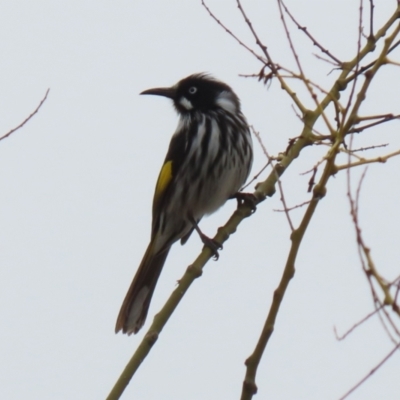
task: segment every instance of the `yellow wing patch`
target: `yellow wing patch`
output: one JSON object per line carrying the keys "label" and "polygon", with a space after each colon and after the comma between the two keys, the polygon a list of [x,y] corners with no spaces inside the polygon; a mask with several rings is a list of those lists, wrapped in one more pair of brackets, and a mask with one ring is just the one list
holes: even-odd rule
{"label": "yellow wing patch", "polygon": [[164,191],[168,186],[172,179],[172,161],[167,161],[163,166],[160,172],[157,182],[155,192],[155,197],[159,197]]}

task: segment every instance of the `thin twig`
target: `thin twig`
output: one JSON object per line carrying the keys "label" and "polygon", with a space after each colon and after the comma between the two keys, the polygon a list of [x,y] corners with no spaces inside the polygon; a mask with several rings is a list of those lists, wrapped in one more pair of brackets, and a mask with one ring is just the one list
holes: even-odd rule
{"label": "thin twig", "polygon": [[400,348],[400,344],[399,342],[392,350],[363,378],[339,399],[339,400],[343,400],[345,399],[353,392],[359,387],[375,373],[385,362],[389,360],[392,355]]}
{"label": "thin twig", "polygon": [[395,115],[392,113],[388,113],[384,114],[375,115],[363,116],[358,116],[357,119],[357,123],[358,123],[362,121],[366,121],[378,119],[396,119],[400,117],[400,114],[396,115]]}
{"label": "thin twig", "polygon": [[338,68],[336,63],[316,53],[312,53],[316,58],[329,64],[333,66],[332,70],[328,73],[328,75],[334,71],[340,69]]}
{"label": "thin twig", "polygon": [[392,335],[392,331],[391,333],[388,327],[387,327],[386,331],[392,343],[397,344],[399,339],[400,339],[400,333],[398,328],[394,322],[391,316],[386,309],[386,307],[382,307],[382,312],[385,316],[386,320],[389,324],[394,333],[397,337],[397,339],[395,339]]}
{"label": "thin twig", "polygon": [[357,187],[355,201],[355,211],[358,216],[358,214],[360,201],[360,197],[362,185],[365,179],[368,168],[366,167],[362,173]]}
{"label": "thin twig", "polygon": [[[372,68],[375,64],[377,60],[375,60],[362,67],[360,67],[358,71],[351,75],[346,78],[345,83],[348,83],[354,80],[357,75],[360,75]],[[400,40],[398,40],[398,41],[391,45],[391,46],[387,52],[388,55],[400,45]],[[381,37],[380,32],[381,34],[381,29],[379,33],[374,38],[370,38],[370,43],[374,43]],[[383,29],[387,27],[382,28]]]}
{"label": "thin twig", "polygon": [[[277,175],[277,182],[281,197],[280,198],[281,201],[283,205],[285,214],[289,224],[291,231],[293,231],[294,227],[287,207],[282,184],[278,174]],[[274,171],[276,170],[273,161],[272,157],[269,154],[263,142],[259,133],[260,132],[257,132],[253,126],[250,126],[251,129],[254,135],[257,139],[263,151],[263,152],[267,158],[269,163],[272,165]],[[287,150],[286,153],[284,154],[287,154]]]}
{"label": "thin twig", "polygon": [[354,153],[358,152],[362,152],[374,149],[386,147],[390,144],[388,143],[382,143],[384,144],[374,145],[368,146],[355,149],[352,149],[351,152],[354,157]]}
{"label": "thin twig", "polygon": [[386,155],[370,159],[362,159],[356,162],[336,166],[336,170],[338,171],[346,169],[348,169],[359,166],[372,163],[384,163],[389,159],[396,156],[400,155],[400,150],[398,150],[394,152]]}
{"label": "thin twig", "polygon": [[[297,27],[300,30],[312,41],[313,45],[319,48],[321,52],[323,52],[335,62],[334,66],[341,66],[342,62],[336,57],[328,50],[321,45],[309,32],[307,28],[308,27],[302,26],[300,24],[294,17],[286,6],[283,1],[281,1],[282,5],[283,6],[285,11],[292,21]],[[328,61],[330,60],[325,60]]]}
{"label": "thin twig", "polygon": [[374,29],[373,30],[374,14],[374,4],[373,0],[369,0],[370,6],[370,32],[369,37],[372,38],[373,38],[374,34],[373,35]]}
{"label": "thin twig", "polygon": [[19,125],[12,129],[4,135],[0,137],[0,141],[8,137],[13,133],[23,127],[34,115],[38,113],[39,110],[43,104],[46,100],[49,93],[50,89],[47,89],[47,90],[44,97],[42,99],[34,111],[22,122]]}
{"label": "thin twig", "polygon": [[270,159],[261,169],[260,171],[255,174],[251,180],[240,189],[240,191],[243,191],[245,189],[258,179],[260,176],[271,163]]}
{"label": "thin twig", "polygon": [[255,40],[257,45],[259,46],[268,61],[267,65],[278,79],[283,89],[285,90],[295,103],[302,113],[304,115],[307,111],[306,107],[302,103],[298,98],[296,93],[291,90],[284,79],[281,76],[278,71],[277,66],[273,61],[268,51],[266,46],[262,43],[257,34],[250,20],[244,10],[241,4],[240,0],[237,0],[237,5],[238,7]]}
{"label": "thin twig", "polygon": [[358,71],[360,69],[360,65],[361,57],[360,59],[361,43],[362,33],[363,11],[363,0],[360,0],[359,13],[358,35],[357,46],[357,52],[356,56],[357,60],[355,66],[354,80],[352,82],[351,88],[349,96],[346,107],[343,111],[343,126],[345,126],[346,117],[350,118],[355,114],[350,112],[350,116],[348,117],[348,112],[350,111],[358,79],[359,76]]}
{"label": "thin twig", "polygon": [[243,42],[230,30],[214,15],[205,3],[204,0],[201,0],[201,3],[203,7],[204,7],[211,17],[213,19],[217,22],[217,24],[221,26],[230,36],[236,40],[239,45],[243,47],[253,55],[260,61],[264,64],[268,64],[268,61],[259,55],[252,49],[249,47]]}
{"label": "thin twig", "polygon": [[286,212],[291,211],[295,209],[301,208],[310,203],[310,200],[309,200],[297,205],[284,209],[273,209],[273,211],[278,212]]}
{"label": "thin twig", "polygon": [[383,307],[383,305],[380,305],[380,308],[375,309],[375,310],[368,314],[363,318],[352,326],[351,328],[347,330],[344,334],[340,335],[337,332],[336,327],[334,327],[334,330],[335,336],[338,341],[342,341],[359,326],[366,322],[367,320],[373,316],[378,313],[379,309]]}
{"label": "thin twig", "polygon": [[318,100],[317,96],[314,92],[311,85],[309,83],[304,72],[300,59],[297,53],[288,27],[286,21],[283,10],[284,5],[283,0],[277,0],[279,12],[280,12],[280,16],[292,54],[294,58],[298,68],[300,77],[316,106],[330,133],[333,134],[334,130],[329,121],[327,117],[323,108],[321,108],[321,104]]}
{"label": "thin twig", "polygon": [[362,131],[381,124],[386,122],[398,119],[400,119],[400,115],[394,115],[392,114],[381,118],[381,120],[365,125],[359,127],[355,127],[349,130],[348,133],[358,133],[362,132]]}

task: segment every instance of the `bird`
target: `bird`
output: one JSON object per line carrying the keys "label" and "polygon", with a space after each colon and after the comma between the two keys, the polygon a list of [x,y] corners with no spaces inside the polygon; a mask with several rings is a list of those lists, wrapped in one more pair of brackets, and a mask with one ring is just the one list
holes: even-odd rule
{"label": "bird", "polygon": [[115,333],[120,331],[129,335],[138,332],[144,324],[147,316],[152,296],[162,269],[172,245],[179,240],[184,244],[195,229],[205,246],[209,246],[216,257],[221,246],[202,232],[198,225],[203,216],[211,214],[221,207],[227,200],[236,196],[239,192],[249,175],[253,160],[253,148],[249,126],[242,112],[239,98],[228,85],[205,73],[197,73],[184,78],[172,87],[160,87],[142,91],[140,95],[152,95],[170,98],[179,117],[178,125],[171,139],[167,153],[156,183],[153,200],[151,238],[146,251],[125,297],[116,322]]}

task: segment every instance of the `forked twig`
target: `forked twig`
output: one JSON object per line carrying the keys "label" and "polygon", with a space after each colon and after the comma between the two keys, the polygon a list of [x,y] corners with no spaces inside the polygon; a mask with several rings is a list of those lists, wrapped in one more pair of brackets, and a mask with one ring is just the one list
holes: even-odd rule
{"label": "forked twig", "polygon": [[[337,66],[341,66],[342,64],[343,63],[328,50],[321,45],[310,33],[307,28],[307,27],[300,25],[300,24],[295,18],[289,10],[283,1],[281,0],[281,3],[285,11],[292,21],[297,27],[300,30],[311,40],[312,44],[318,48],[322,52],[332,59],[334,61],[334,65]],[[330,60],[326,60],[324,61],[328,61]]]}
{"label": "forked twig", "polygon": [[216,17],[205,3],[204,0],[200,0],[202,5],[206,10],[212,19],[214,19],[218,25],[222,27],[239,45],[243,47],[264,64],[268,63],[269,62],[259,55],[252,49],[243,42],[229,29]]}
{"label": "forked twig", "polygon": [[366,322],[366,321],[379,312],[379,310],[383,308],[383,305],[380,305],[378,309],[377,307],[375,310],[368,314],[363,318],[352,326],[351,328],[347,330],[344,334],[340,335],[337,332],[336,327],[334,327],[334,330],[335,336],[338,341],[342,341],[358,327]]}

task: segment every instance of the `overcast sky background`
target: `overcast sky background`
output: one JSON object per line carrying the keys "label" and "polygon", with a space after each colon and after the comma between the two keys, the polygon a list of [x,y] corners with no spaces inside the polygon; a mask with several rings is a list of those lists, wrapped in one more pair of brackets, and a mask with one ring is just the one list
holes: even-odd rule
{"label": "overcast sky background", "polygon": [[[40,111],[25,127],[0,143],[0,398],[5,399],[105,399],[156,314],[202,246],[195,234],[185,246],[174,245],[159,281],[145,327],[137,336],[114,335],[114,326],[119,308],[150,238],[152,192],[171,137],[178,119],[167,99],[137,95],[146,88],[171,85],[191,73],[207,71],[232,86],[241,99],[244,113],[260,133],[269,152],[275,155],[286,148],[289,139],[300,134],[301,125],[286,94],[275,83],[268,89],[255,80],[238,77],[239,73],[258,73],[262,64],[232,40],[208,15],[199,1],[3,1],[0,10],[0,133],[5,133],[29,116],[49,87],[50,95]],[[290,230],[284,215],[273,210],[281,207],[278,194],[260,205],[255,215],[244,222],[225,246],[218,262],[210,262],[184,298],[122,398],[150,400],[158,399],[191,400],[239,398],[245,370],[244,361],[254,348],[284,266],[290,244]],[[274,332],[258,371],[258,399],[337,399],[366,374],[389,352],[393,346],[376,318],[366,323],[341,343],[335,339],[333,327],[343,332],[373,309],[369,287],[360,266],[346,196],[346,178],[343,172],[329,182],[328,194],[319,205],[298,256],[296,274],[283,301]],[[376,263],[384,276],[393,280],[399,273],[399,158],[369,168],[363,188],[360,213],[362,228]],[[359,1],[286,0],[292,11],[328,49],[343,60],[353,58],[356,50]],[[294,67],[274,1],[244,1],[252,22],[277,62]],[[400,354],[396,354],[350,398],[398,400],[400,389]],[[364,115],[399,111],[399,68],[388,66],[378,77],[363,108]],[[307,177],[298,174],[313,167],[326,149],[307,147],[282,178],[289,206],[307,200]],[[339,72],[310,55],[318,50],[302,37],[296,42],[311,78],[328,88]],[[210,8],[246,43],[255,46],[234,1],[208,1]],[[358,136],[355,145],[391,144],[380,153],[400,148],[399,121]],[[212,236],[235,209],[235,201],[202,222],[203,231]],[[379,28],[395,9],[395,0],[377,1],[375,27]],[[266,162],[257,144],[253,174]],[[292,213],[295,222],[299,222],[304,209]]]}

